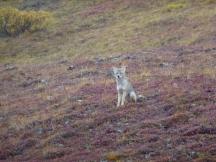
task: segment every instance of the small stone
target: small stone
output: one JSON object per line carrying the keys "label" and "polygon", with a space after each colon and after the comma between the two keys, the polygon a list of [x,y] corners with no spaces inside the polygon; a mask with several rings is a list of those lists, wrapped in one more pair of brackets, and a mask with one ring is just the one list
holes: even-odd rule
{"label": "small stone", "polygon": [[168,67],[169,65],[169,63],[163,62],[165,63],[160,63],[160,67]]}
{"label": "small stone", "polygon": [[41,135],[43,132],[43,128],[37,128],[36,131],[37,134]]}
{"label": "small stone", "polygon": [[124,131],[120,129],[115,130],[119,133],[122,133]]}
{"label": "small stone", "polygon": [[66,122],[65,120],[65,124],[68,125],[69,123],[68,119]]}
{"label": "small stone", "polygon": [[106,160],[100,160],[100,162],[109,162]]}
{"label": "small stone", "polygon": [[84,100],[77,100],[78,102],[82,102]]}
{"label": "small stone", "polygon": [[196,152],[195,151],[191,151],[193,152],[190,152],[190,156],[193,158],[196,158],[198,156]]}
{"label": "small stone", "polygon": [[60,147],[64,147],[64,145],[63,144],[59,144],[56,146]]}
{"label": "small stone", "polygon": [[197,105],[193,103],[193,104],[190,105],[193,107],[195,107]]}
{"label": "small stone", "polygon": [[68,62],[67,60],[61,60],[57,63],[62,64],[64,64]]}
{"label": "small stone", "polygon": [[44,84],[48,84],[48,81],[44,79],[40,80],[40,82]]}
{"label": "small stone", "polygon": [[53,101],[53,96],[47,96],[47,100],[51,101],[52,99]]}
{"label": "small stone", "polygon": [[17,68],[18,67],[12,66],[14,65],[7,64],[6,66],[6,70],[13,70]]}
{"label": "small stone", "polygon": [[145,157],[145,159],[149,159],[151,155],[152,154],[146,154]]}
{"label": "small stone", "polygon": [[72,65],[70,66],[69,66],[67,70],[74,70],[75,67]]}

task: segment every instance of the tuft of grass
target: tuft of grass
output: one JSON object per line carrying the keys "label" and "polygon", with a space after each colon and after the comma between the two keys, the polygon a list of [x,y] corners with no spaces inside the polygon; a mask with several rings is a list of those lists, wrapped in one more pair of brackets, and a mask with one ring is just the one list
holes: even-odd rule
{"label": "tuft of grass", "polygon": [[204,3],[207,4],[211,4],[216,3],[216,0],[200,0]]}
{"label": "tuft of grass", "polygon": [[165,11],[169,12],[184,8],[186,7],[186,4],[183,2],[174,2],[167,4],[167,5],[165,9]]}
{"label": "tuft of grass", "polygon": [[215,78],[216,76],[216,69],[214,68],[206,67],[202,69],[200,73],[207,76],[211,78]]}
{"label": "tuft of grass", "polygon": [[106,158],[107,160],[112,161],[119,161],[122,155],[123,154],[117,151],[112,151],[108,153],[107,152]]}

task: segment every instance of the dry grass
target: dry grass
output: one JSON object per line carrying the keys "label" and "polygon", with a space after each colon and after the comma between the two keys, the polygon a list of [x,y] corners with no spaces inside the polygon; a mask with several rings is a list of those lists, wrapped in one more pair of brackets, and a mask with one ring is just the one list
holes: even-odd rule
{"label": "dry grass", "polygon": [[[11,62],[26,64],[34,62],[46,62],[50,60],[55,60],[64,57],[65,59],[69,58],[82,57],[91,58],[97,56],[105,56],[114,55],[118,53],[139,51],[140,49],[147,48],[158,47],[166,45],[186,45],[197,44],[209,35],[215,32],[213,21],[208,21],[215,16],[215,8],[207,5],[200,6],[199,3],[195,3],[182,1],[177,1],[174,3],[168,3],[165,1],[161,1],[159,5],[156,2],[148,4],[142,3],[138,1],[133,3],[125,0],[125,4],[119,1],[109,1],[105,2],[101,0],[100,1],[86,2],[71,1],[67,3],[63,1],[60,4],[61,7],[53,11],[54,16],[57,21],[50,32],[46,33],[42,32],[36,33],[32,35],[26,34],[16,39],[5,38],[4,37],[0,43],[0,47],[3,54],[0,59],[2,63]],[[176,8],[169,12],[164,12],[164,8],[168,8]],[[141,4],[148,8],[144,10],[138,9]],[[5,41],[10,42],[5,44]]]}

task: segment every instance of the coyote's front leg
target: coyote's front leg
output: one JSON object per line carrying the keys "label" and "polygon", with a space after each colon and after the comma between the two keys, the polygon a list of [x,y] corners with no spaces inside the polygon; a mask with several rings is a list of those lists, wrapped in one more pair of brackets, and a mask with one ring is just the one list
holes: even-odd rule
{"label": "coyote's front leg", "polygon": [[121,102],[122,107],[124,104],[127,93],[124,91],[123,92]]}
{"label": "coyote's front leg", "polygon": [[119,107],[121,102],[121,94],[118,90],[118,97],[117,95],[118,98],[117,107]]}

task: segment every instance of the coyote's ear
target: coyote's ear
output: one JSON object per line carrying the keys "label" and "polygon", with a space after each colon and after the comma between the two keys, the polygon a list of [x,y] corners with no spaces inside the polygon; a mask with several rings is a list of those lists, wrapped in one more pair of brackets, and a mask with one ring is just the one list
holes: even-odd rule
{"label": "coyote's ear", "polygon": [[124,74],[126,71],[126,66],[122,66],[121,69]]}
{"label": "coyote's ear", "polygon": [[113,74],[115,75],[117,71],[117,68],[116,67],[112,67]]}

